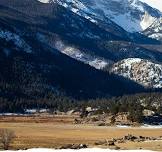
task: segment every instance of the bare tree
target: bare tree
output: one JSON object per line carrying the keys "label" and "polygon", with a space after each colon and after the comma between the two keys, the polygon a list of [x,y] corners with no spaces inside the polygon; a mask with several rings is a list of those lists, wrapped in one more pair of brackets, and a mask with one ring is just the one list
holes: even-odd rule
{"label": "bare tree", "polygon": [[15,135],[14,131],[7,129],[0,129],[0,141],[3,146],[4,151],[5,150],[8,150],[10,145],[15,137]]}

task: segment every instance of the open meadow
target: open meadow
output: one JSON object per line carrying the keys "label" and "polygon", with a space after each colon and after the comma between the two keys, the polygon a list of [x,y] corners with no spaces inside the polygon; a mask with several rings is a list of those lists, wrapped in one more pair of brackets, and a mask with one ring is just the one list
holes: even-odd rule
{"label": "open meadow", "polygon": [[[16,134],[16,138],[11,146],[11,149],[17,149],[40,148],[59,148],[62,146],[69,144],[86,144],[90,147],[111,148],[111,147],[104,145],[95,145],[96,142],[104,140],[110,140],[114,138],[120,138],[125,136],[131,134],[135,136],[156,137],[162,136],[162,128],[143,128],[139,127],[129,128],[111,127],[103,126],[99,126],[80,124],[73,124],[75,116],[54,116],[56,117],[38,116],[27,117],[21,116],[0,116],[0,128],[5,128],[13,130]],[[162,151],[162,140],[155,141],[141,142],[133,142],[129,141],[124,143],[117,143],[116,145],[122,149],[146,149],[151,150]]]}

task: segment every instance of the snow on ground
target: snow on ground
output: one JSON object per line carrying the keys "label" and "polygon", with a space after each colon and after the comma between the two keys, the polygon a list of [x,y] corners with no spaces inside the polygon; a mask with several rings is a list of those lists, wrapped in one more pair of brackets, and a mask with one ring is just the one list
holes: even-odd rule
{"label": "snow on ground", "polygon": [[141,126],[141,128],[148,129],[158,129],[162,128],[162,125],[151,125],[143,124],[145,125]]}
{"label": "snow on ground", "polygon": [[125,125],[116,125],[117,128],[131,128],[131,126]]}
{"label": "snow on ground", "polygon": [[9,31],[4,31],[0,29],[0,38],[4,39],[8,42],[10,42],[10,41],[14,43],[14,45],[15,45],[20,48],[27,52],[27,53],[31,53],[32,51],[30,46],[18,35]]}
{"label": "snow on ground", "polygon": [[43,3],[48,3],[50,1],[48,0],[38,0]]}
{"label": "snow on ground", "polygon": [[101,58],[94,56],[91,55],[87,53],[85,53],[74,47],[65,45],[61,40],[58,40],[55,44],[56,49],[57,49],[64,54],[68,55],[69,56],[72,58],[73,58],[86,64],[90,64],[89,65],[96,68],[97,69],[103,69],[107,64],[108,66],[108,62],[105,60]]}
{"label": "snow on ground", "polygon": [[162,37],[162,33],[155,33],[150,35],[149,36],[149,37],[155,39],[160,40]]}
{"label": "snow on ground", "polygon": [[[38,148],[36,149],[21,150],[17,151],[20,152],[152,152],[154,151],[146,150],[114,150],[106,149],[92,148],[85,149],[75,150],[65,149],[67,150],[60,150],[48,149]],[[16,152],[14,151],[5,151],[8,152]]]}
{"label": "snow on ground", "polygon": [[124,128],[122,129],[127,128],[137,128],[141,129],[139,128],[144,129],[161,129],[162,127],[162,125],[149,125],[145,124],[143,125],[142,125],[138,127],[134,127],[126,125],[118,125],[115,127],[120,128]]}

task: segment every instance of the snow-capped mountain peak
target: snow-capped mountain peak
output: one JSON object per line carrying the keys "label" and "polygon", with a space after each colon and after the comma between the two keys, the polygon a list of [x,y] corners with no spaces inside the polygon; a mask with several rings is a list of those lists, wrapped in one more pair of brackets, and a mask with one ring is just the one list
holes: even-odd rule
{"label": "snow-capped mountain peak", "polygon": [[150,6],[157,9],[162,12],[162,1],[160,0],[139,0],[141,1],[148,4]]}
{"label": "snow-capped mountain peak", "polygon": [[[87,1],[83,0],[53,0],[53,1],[58,3],[63,6],[70,9],[74,12],[77,13],[94,22],[97,21],[94,19],[99,19],[103,21],[110,20],[111,20],[120,26],[124,29],[129,32],[140,32],[145,30],[151,25],[156,21],[155,20],[161,17],[162,13],[158,10],[154,8],[153,8],[147,4],[142,2],[139,0],[111,0],[107,1],[101,0],[91,0]],[[49,0],[38,0],[45,3],[50,1]]]}

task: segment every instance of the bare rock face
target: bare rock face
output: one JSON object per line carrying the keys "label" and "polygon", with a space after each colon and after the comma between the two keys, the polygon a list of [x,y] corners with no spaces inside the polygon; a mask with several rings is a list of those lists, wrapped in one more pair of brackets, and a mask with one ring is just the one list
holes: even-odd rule
{"label": "bare rock face", "polygon": [[110,70],[114,73],[130,79],[140,84],[145,87],[152,88],[162,88],[162,66],[161,64],[157,64],[147,60],[145,60],[138,58],[127,58],[129,59],[125,59],[114,64],[112,69]]}

